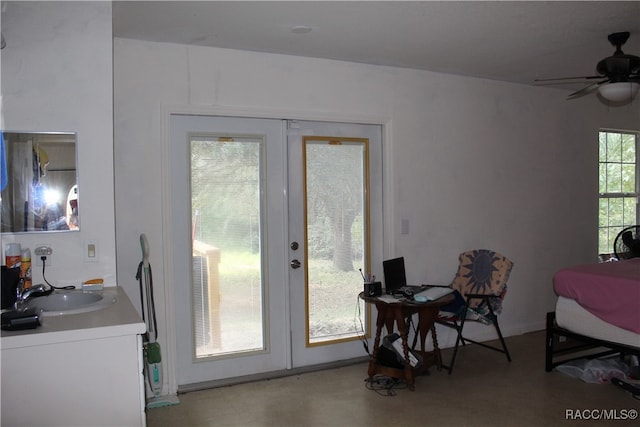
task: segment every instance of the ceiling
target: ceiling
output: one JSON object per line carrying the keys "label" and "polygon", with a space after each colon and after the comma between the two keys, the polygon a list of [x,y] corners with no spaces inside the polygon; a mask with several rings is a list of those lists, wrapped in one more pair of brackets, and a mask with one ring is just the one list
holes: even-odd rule
{"label": "ceiling", "polygon": [[[113,5],[113,30],[116,37],[294,55],[418,69],[518,83],[530,84],[537,78],[594,75],[596,63],[615,51],[606,38],[612,32],[629,31],[632,35],[623,48],[624,52],[640,56],[640,1],[567,1],[464,2],[454,1],[287,1],[282,2],[216,1],[115,1]],[[553,86],[573,90],[583,87],[574,83]],[[305,33],[291,31],[296,27],[307,27],[312,31]]]}

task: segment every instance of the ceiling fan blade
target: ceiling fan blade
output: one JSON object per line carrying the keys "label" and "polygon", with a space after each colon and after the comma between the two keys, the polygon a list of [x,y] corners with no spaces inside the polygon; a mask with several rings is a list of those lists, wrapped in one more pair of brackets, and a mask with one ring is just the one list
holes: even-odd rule
{"label": "ceiling fan blade", "polygon": [[606,79],[599,82],[596,82],[589,85],[579,90],[568,95],[567,99],[569,100],[581,97],[593,92],[602,84],[610,81],[608,80],[610,79]]}
{"label": "ceiling fan blade", "polygon": [[553,82],[557,81],[578,80],[586,80],[602,78],[605,76],[600,75],[596,75],[594,76],[581,76],[571,77],[551,78],[539,79],[535,79],[534,82]]}

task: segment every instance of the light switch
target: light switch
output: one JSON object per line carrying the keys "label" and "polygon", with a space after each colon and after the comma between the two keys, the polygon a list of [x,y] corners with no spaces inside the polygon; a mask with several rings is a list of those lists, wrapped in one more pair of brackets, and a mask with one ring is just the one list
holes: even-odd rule
{"label": "light switch", "polygon": [[402,219],[401,222],[401,234],[403,235],[407,235],[409,232],[409,220],[407,219]]}
{"label": "light switch", "polygon": [[99,249],[98,242],[94,240],[86,240],[84,246],[84,262],[99,262]]}

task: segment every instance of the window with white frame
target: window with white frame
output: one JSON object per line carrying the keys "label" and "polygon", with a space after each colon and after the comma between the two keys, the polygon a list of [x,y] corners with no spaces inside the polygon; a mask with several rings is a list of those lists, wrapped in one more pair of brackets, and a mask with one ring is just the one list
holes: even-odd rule
{"label": "window with white frame", "polygon": [[599,226],[598,251],[602,259],[608,259],[613,252],[614,241],[619,232],[626,227],[638,224],[640,212],[638,206],[640,195],[640,133],[608,130],[600,130],[599,135]]}

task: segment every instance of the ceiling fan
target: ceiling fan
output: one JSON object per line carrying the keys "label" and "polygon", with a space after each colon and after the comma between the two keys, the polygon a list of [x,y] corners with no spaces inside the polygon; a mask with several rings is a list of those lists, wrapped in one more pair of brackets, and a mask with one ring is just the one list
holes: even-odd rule
{"label": "ceiling fan", "polygon": [[535,82],[556,82],[572,80],[583,80],[588,81],[597,79],[598,81],[591,83],[579,90],[568,95],[567,99],[573,99],[584,96],[597,90],[601,96],[610,101],[617,102],[623,102],[632,99],[636,94],[640,88],[640,57],[633,55],[625,54],[621,48],[626,42],[630,36],[630,32],[619,32],[608,35],[608,40],[616,49],[613,55],[605,58],[598,62],[596,68],[598,75],[575,77],[569,77],[542,79],[536,79]]}

